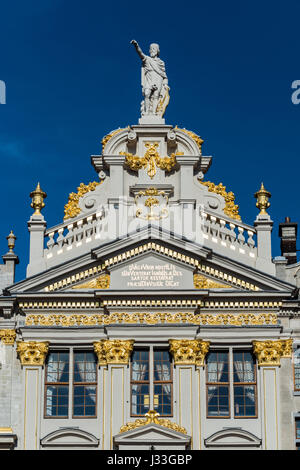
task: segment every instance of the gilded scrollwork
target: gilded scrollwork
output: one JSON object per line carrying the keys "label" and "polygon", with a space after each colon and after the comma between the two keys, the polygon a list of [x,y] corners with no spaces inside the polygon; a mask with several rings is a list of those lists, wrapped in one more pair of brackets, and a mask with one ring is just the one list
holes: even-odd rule
{"label": "gilded scrollwork", "polygon": [[239,214],[239,207],[235,202],[235,196],[233,192],[226,192],[226,186],[224,186],[221,182],[217,185],[209,181],[201,181],[199,178],[199,182],[203,185],[207,187],[209,192],[213,192],[222,196],[223,197],[225,201],[224,214],[234,219],[241,220],[241,218]]}
{"label": "gilded scrollwork", "polygon": [[151,179],[155,176],[157,167],[168,172],[169,172],[175,167],[176,163],[176,155],[182,155],[182,153],[172,153],[170,157],[160,157],[157,148],[159,146],[159,142],[145,142],[146,151],[144,157],[140,157],[127,152],[120,152],[120,155],[126,156],[125,164],[133,171],[137,171],[144,168],[147,169],[147,174]]}
{"label": "gilded scrollwork", "polygon": [[[159,220],[168,216],[168,208],[167,210],[168,202],[168,197],[165,192],[153,187],[150,187],[145,190],[142,190],[137,193],[135,197],[135,203],[138,207],[140,197],[147,197],[143,205],[148,208],[149,212],[143,215],[143,210],[139,207],[136,212],[136,217],[146,220]],[[154,211],[154,207],[160,205],[161,198],[164,204],[160,209],[158,213]]]}
{"label": "gilded scrollwork", "polygon": [[95,190],[98,185],[102,183],[102,181],[97,182],[95,181],[85,185],[84,183],[80,183],[79,187],[77,189],[77,193],[72,192],[69,196],[68,201],[68,202],[64,207],[64,220],[73,218],[80,214],[81,210],[79,206],[79,199],[87,193]]}
{"label": "gilded scrollwork", "polygon": [[110,275],[108,274],[103,274],[93,279],[91,279],[85,283],[80,284],[72,286],[72,289],[108,289],[110,286]]}
{"label": "gilded scrollwork", "polygon": [[203,366],[205,357],[209,350],[210,341],[203,341],[199,339],[194,340],[176,339],[169,339],[170,351],[174,357],[174,361],[175,365],[193,364],[197,366]]}
{"label": "gilded scrollwork", "polygon": [[42,366],[44,363],[48,352],[49,346],[49,342],[41,342],[31,341],[27,342],[23,341],[17,341],[17,352],[20,358],[22,365],[29,365]]}
{"label": "gilded scrollwork", "polygon": [[102,146],[102,152],[104,151],[105,147],[111,138],[116,135],[122,131],[128,129],[129,131],[130,127],[128,126],[125,128],[120,128],[116,130],[112,131],[108,134],[104,136],[101,142]]}
{"label": "gilded scrollwork", "polygon": [[202,146],[203,142],[204,142],[202,138],[192,131],[190,131],[184,128],[179,128],[176,125],[175,130],[179,130],[185,133],[194,140],[194,141],[199,149],[200,153],[201,156],[202,154]]}
{"label": "gilded scrollwork", "polygon": [[212,281],[206,277],[199,273],[195,273],[193,277],[194,283],[194,287],[197,289],[204,289],[223,288],[231,288],[231,286]]}
{"label": "gilded scrollwork", "polygon": [[164,418],[159,418],[160,414],[154,410],[150,410],[150,411],[146,413],[144,419],[141,418],[137,419],[133,422],[129,422],[125,425],[120,428],[120,433],[126,432],[152,423],[166,427],[175,431],[180,432],[184,434],[188,434],[185,428],[175,423],[168,419]]}
{"label": "gilded scrollwork", "polygon": [[134,340],[102,340],[99,342],[94,342],[94,350],[98,358],[98,365],[119,364],[128,364],[129,362],[130,356],[133,349]]}
{"label": "gilded scrollwork", "polygon": [[166,324],[187,323],[195,325],[232,325],[236,326],[251,325],[278,325],[278,320],[277,315],[273,313],[265,313],[255,314],[251,313],[233,314],[228,313],[216,314],[197,314],[186,312],[169,313],[165,312],[149,313],[145,312],[127,313],[116,313],[107,314],[73,314],[69,315],[63,314],[52,314],[48,315],[42,314],[28,314],[25,321],[26,326],[60,326],[69,327],[82,325],[83,326],[106,325],[119,323],[120,324],[147,324],[151,325],[160,324]]}

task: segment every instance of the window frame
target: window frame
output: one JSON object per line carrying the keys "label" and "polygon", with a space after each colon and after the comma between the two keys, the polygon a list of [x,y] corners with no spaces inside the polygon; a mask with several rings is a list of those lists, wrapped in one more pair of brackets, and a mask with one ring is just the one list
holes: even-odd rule
{"label": "window frame", "polygon": [[[44,369],[44,378],[43,382],[44,386],[44,407],[43,405],[44,410],[43,419],[62,419],[66,420],[73,419],[97,419],[98,415],[98,395],[99,391],[98,382],[99,384],[98,375],[98,363],[96,355],[95,355],[96,371],[96,383],[80,383],[83,385],[91,385],[95,386],[96,391],[95,396],[95,415],[78,416],[74,415],[74,383],[78,384],[74,382],[74,364],[75,356],[74,352],[92,352],[95,354],[94,352],[92,348],[86,345],[78,346],[64,346],[59,345],[55,346],[51,346],[46,361]],[[55,416],[50,416],[46,414],[47,402],[47,386],[52,384],[53,385],[64,385],[64,383],[47,382],[48,358],[51,353],[56,353],[58,352],[67,352],[69,355],[69,382],[67,383],[68,387],[68,414],[63,416],[53,415]]]}
{"label": "window frame", "polygon": [[[171,413],[167,414],[159,415],[162,417],[173,417],[174,413],[173,398],[174,390],[174,379],[173,370],[174,368],[172,355],[170,354],[168,346],[163,346],[155,344],[153,345],[149,345],[140,344],[135,347],[133,351],[148,351],[149,355],[149,381],[132,381],[133,363],[133,354],[131,354],[130,363],[130,397],[129,395],[130,403],[130,417],[137,418],[146,416],[143,414],[134,414],[132,408],[132,385],[137,384],[142,384],[144,383],[149,384],[149,406],[148,410],[156,410],[154,406],[154,388],[156,384],[170,384],[171,386],[170,400],[171,408]],[[154,381],[154,352],[158,350],[161,351],[165,351],[168,353],[170,360],[170,381]]]}
{"label": "window frame", "polygon": [[[206,357],[205,362],[205,375],[206,379],[205,383],[206,389],[206,419],[258,419],[258,382],[257,361],[251,347],[241,346],[222,345],[220,346],[211,347],[209,352]],[[228,395],[229,405],[229,416],[210,416],[208,413],[208,387],[216,385],[228,385],[224,382],[220,383],[216,382],[208,382],[208,373],[207,360],[211,352],[228,352],[228,376],[229,380],[228,387],[229,391]],[[239,416],[235,415],[234,388],[239,385],[241,386],[248,385],[254,386],[255,396],[255,415],[251,416]],[[234,382],[234,352],[250,352],[253,358],[255,382]]]}
{"label": "window frame", "polygon": [[[293,352],[293,373],[294,391],[298,394],[300,391],[300,385],[299,388],[296,388],[295,371],[295,358],[297,355],[297,351],[300,357],[300,346],[300,345],[297,345],[297,347]],[[299,364],[298,366],[300,370],[300,358],[299,359]],[[299,381],[300,383],[300,380]]]}

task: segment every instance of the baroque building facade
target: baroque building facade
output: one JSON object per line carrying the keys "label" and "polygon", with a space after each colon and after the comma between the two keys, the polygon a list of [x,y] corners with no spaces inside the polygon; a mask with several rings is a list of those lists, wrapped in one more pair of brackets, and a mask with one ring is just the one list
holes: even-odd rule
{"label": "baroque building facade", "polygon": [[[268,213],[270,193],[262,186],[256,193],[258,214],[252,226],[242,221],[234,195],[223,185],[210,182],[206,176],[213,158],[202,154],[203,139],[193,132],[166,124],[163,115],[169,96],[166,75],[163,68],[163,94],[151,94],[147,67],[143,72],[144,109],[138,124],[114,130],[102,139],[102,154],[90,156],[98,178],[87,185],[81,183],[76,192],[70,194],[63,222],[49,229],[42,212],[46,195],[39,185],[31,194],[33,213],[28,222],[30,245],[26,279],[15,283],[15,268],[19,260],[14,251],[15,237],[12,231],[7,238],[9,250],[0,267],[0,445],[3,449],[160,449],[193,450],[218,449],[296,449],[300,436],[300,380],[299,355],[300,337],[299,304],[300,268],[296,254],[297,225],[288,219],[280,226],[281,256],[272,259],[271,248],[272,219]],[[134,42],[143,64],[159,75],[159,73]],[[152,47],[150,58],[157,59],[159,49]]]}

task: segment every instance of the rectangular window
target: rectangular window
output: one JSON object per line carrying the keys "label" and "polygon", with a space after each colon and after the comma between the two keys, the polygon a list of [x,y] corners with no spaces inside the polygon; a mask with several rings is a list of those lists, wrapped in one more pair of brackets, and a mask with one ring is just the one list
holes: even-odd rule
{"label": "rectangular window", "polygon": [[209,417],[229,417],[230,413],[229,404],[229,355],[228,351],[209,352],[207,359],[207,413]]}
{"label": "rectangular window", "polygon": [[73,381],[73,417],[96,417],[96,397],[97,375],[97,365],[95,360],[95,356],[93,352],[79,351],[75,351],[74,354]]}
{"label": "rectangular window", "polygon": [[236,418],[243,417],[256,417],[256,371],[254,359],[252,353],[249,351],[233,351],[233,367],[234,375],[233,379],[234,393],[234,415]]}
{"label": "rectangular window", "polygon": [[69,351],[55,351],[57,352],[52,352],[48,355],[46,367],[46,401],[45,399],[46,407],[46,416],[64,417],[68,417],[69,391]]}
{"label": "rectangular window", "polygon": [[253,418],[257,416],[257,399],[256,368],[255,359],[251,351],[235,349],[231,348],[227,350],[222,350],[210,351],[207,356],[206,363],[206,374],[207,380],[206,384],[207,392],[207,417],[214,418],[229,418],[233,415],[236,418]]}
{"label": "rectangular window", "polygon": [[165,349],[156,348],[150,347],[151,348],[137,349],[133,352],[131,359],[131,416],[143,416],[151,409],[155,410],[162,416],[172,416],[172,389],[173,385],[172,380],[172,364],[169,352]]}
{"label": "rectangular window", "polygon": [[72,417],[85,417],[87,418],[96,417],[97,376],[97,360],[93,351],[89,351],[70,348],[69,350],[54,350],[50,352],[46,360],[45,377],[45,417],[67,418]]}
{"label": "rectangular window", "polygon": [[294,390],[296,391],[300,391],[300,348],[298,348],[294,353],[293,357],[294,367]]}

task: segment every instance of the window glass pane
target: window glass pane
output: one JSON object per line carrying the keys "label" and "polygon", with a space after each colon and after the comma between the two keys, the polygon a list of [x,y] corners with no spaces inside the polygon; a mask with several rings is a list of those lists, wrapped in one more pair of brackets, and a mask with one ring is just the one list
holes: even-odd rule
{"label": "window glass pane", "polygon": [[248,382],[252,383],[255,382],[255,364],[253,356],[250,351],[240,352],[233,352],[234,370],[234,383],[240,382],[244,383]]}
{"label": "window glass pane", "polygon": [[296,439],[300,439],[300,420],[298,419],[297,418],[295,423],[296,425]]}
{"label": "window glass pane", "polygon": [[133,352],[132,357],[132,367],[131,371],[132,375],[132,381],[149,381],[149,351],[139,350],[137,350]]}
{"label": "window glass pane", "polygon": [[88,352],[76,351],[74,354],[74,382],[77,383],[83,382],[84,383],[95,383],[97,380],[97,362],[96,357],[94,353],[89,351]]}
{"label": "window glass pane", "polygon": [[161,416],[163,416],[170,415],[171,411],[171,386],[170,382],[165,384],[155,384],[154,389],[154,407],[155,411],[159,412]]}
{"label": "window glass pane", "polygon": [[228,375],[229,371],[229,366],[228,362],[229,358],[228,356],[228,352],[222,352],[212,352],[208,354],[207,359],[207,381],[210,383],[219,382],[229,382],[229,377]]}
{"label": "window glass pane", "polygon": [[255,394],[256,388],[253,384],[253,386],[240,385],[242,386],[234,386],[234,410],[235,416],[241,417],[242,416],[255,416],[256,412],[256,399]]}
{"label": "window glass pane", "polygon": [[155,350],[154,353],[154,381],[160,381],[158,382],[166,381],[170,381],[171,379],[171,359],[168,351],[164,350]]}
{"label": "window glass pane", "polygon": [[69,379],[69,352],[54,352],[56,353],[51,352],[48,356],[46,366],[46,382],[68,383]]}
{"label": "window glass pane", "polygon": [[68,386],[51,385],[46,387],[46,416],[68,416]]}
{"label": "window glass pane", "polygon": [[89,386],[85,385],[79,386],[75,385],[74,388],[74,407],[73,416],[96,416],[96,386]]}
{"label": "window glass pane", "polygon": [[131,389],[131,411],[133,415],[143,415],[149,411],[150,401],[149,389],[149,385],[147,384],[132,384]]}
{"label": "window glass pane", "polygon": [[217,385],[215,386],[208,386],[207,390],[208,406],[208,416],[222,416],[226,417],[229,416],[229,386],[224,386]]}

